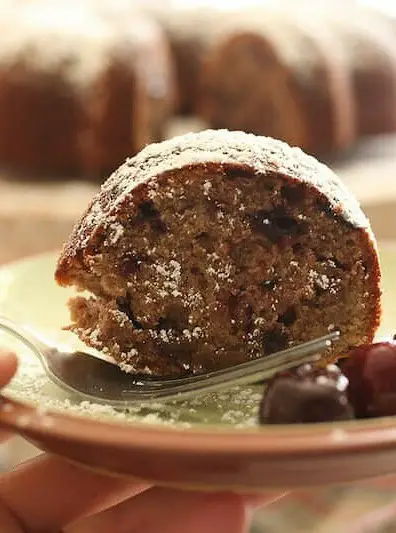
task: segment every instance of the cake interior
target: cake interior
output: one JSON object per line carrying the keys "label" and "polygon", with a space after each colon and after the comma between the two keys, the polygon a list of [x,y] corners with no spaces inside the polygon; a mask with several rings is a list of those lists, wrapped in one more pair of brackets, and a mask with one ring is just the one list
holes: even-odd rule
{"label": "cake interior", "polygon": [[371,340],[377,295],[369,292],[375,268],[375,255],[368,251],[367,237],[362,230],[354,228],[330,210],[327,200],[305,184],[277,175],[254,175],[249,169],[204,165],[160,175],[155,186],[139,192],[140,203],[136,200],[119,213],[118,220],[85,251],[84,263],[67,273],[77,287],[91,292],[91,296],[77,296],[70,301],[72,328],[86,343],[112,355],[127,372],[160,375],[179,375],[221,368],[264,355],[339,329],[342,335],[335,348],[339,355],[353,345]]}

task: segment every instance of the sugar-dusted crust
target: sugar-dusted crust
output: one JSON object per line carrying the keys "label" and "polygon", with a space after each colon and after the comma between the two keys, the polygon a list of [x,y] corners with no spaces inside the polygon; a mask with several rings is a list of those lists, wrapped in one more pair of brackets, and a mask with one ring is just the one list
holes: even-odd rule
{"label": "sugar-dusted crust", "polygon": [[242,132],[232,132],[225,130],[207,130],[202,132],[183,135],[166,141],[148,146],[136,156],[126,161],[104,184],[75,228],[60,257],[56,278],[62,283],[68,279],[62,271],[67,264],[79,257],[98,230],[110,232],[119,212],[128,196],[134,196],[143,185],[155,193],[158,176],[170,171],[200,164],[215,163],[221,166],[227,165],[244,167],[263,178],[269,173],[277,173],[299,181],[315,188],[327,198],[333,211],[351,225],[364,229],[368,233],[370,240],[374,241],[368,220],[362,211],[356,199],[347,189],[342,182],[330,169],[296,147],[289,147],[286,143],[267,137],[260,137]]}

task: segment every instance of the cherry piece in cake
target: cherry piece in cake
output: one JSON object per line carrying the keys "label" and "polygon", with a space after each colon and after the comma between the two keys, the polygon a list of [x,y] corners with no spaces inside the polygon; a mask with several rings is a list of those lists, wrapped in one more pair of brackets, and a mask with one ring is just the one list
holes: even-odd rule
{"label": "cherry piece in cake", "polygon": [[363,418],[381,416],[396,415],[396,340],[363,345],[354,349],[343,365],[343,371],[349,380],[350,384],[348,390],[349,401],[353,404],[357,418]]}
{"label": "cherry piece in cake", "polygon": [[295,369],[275,376],[266,389],[259,411],[259,421],[263,424],[276,424],[309,423],[348,420],[354,417],[353,410],[348,401],[347,391],[348,387],[348,380],[336,365],[329,365],[324,368],[319,368],[306,364]]}

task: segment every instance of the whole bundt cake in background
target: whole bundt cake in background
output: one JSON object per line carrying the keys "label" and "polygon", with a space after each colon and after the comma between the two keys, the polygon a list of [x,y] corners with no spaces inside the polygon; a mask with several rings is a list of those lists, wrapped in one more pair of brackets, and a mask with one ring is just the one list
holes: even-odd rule
{"label": "whole bundt cake in background", "polygon": [[178,2],[153,2],[149,3],[141,2],[142,8],[155,18],[163,28],[170,44],[175,62],[178,86],[178,112],[183,115],[195,113],[200,93],[200,87],[199,82],[202,63],[208,51],[216,40],[218,35],[226,21],[231,21],[240,16],[246,8],[242,5],[218,6],[213,2],[211,6],[206,2],[188,2],[184,3]]}
{"label": "whole bundt cake in background", "polygon": [[396,131],[396,26],[392,29],[390,25],[390,20],[379,13],[371,10],[353,7],[336,10],[327,4],[327,8],[322,8],[313,19],[317,28],[321,25],[333,34],[342,47],[352,82],[353,94],[356,110],[356,129],[358,137],[371,135],[388,133]]}
{"label": "whole bundt cake in background", "polygon": [[216,43],[207,51],[201,72],[200,94],[197,107],[199,113],[212,127],[219,128],[240,129],[258,134],[270,135],[302,148],[311,153],[320,154],[342,150],[349,148],[355,139],[355,110],[349,73],[346,67],[342,50],[327,32],[314,32],[285,12],[260,9],[247,11],[222,32]]}
{"label": "whole bundt cake in background", "polygon": [[357,3],[308,1],[268,3],[238,2],[220,6],[197,0],[189,3],[175,2],[141,3],[162,25],[170,41],[176,62],[180,97],[179,111],[183,113],[199,113],[210,127],[225,127],[278,136],[293,144],[299,144],[309,151],[321,155],[342,151],[362,136],[396,131],[395,111],[396,107],[396,31],[390,28],[390,18]]}
{"label": "whole bundt cake in background", "polygon": [[124,369],[134,373],[172,374],[195,373],[229,366],[317,337],[337,328],[343,333],[336,349],[339,354],[353,345],[372,341],[379,319],[379,268],[376,250],[369,224],[355,199],[333,173],[314,159],[280,141],[239,132],[203,131],[149,146],[118,169],[104,185],[76,226],[61,255],[56,272],[58,284],[89,291],[91,296],[78,296],[70,301],[73,330],[88,344],[113,356]]}
{"label": "whole bundt cake in background", "polygon": [[106,17],[82,5],[66,5],[39,2],[22,4],[5,11],[7,18],[2,19],[3,30],[0,37],[0,165],[22,175],[47,175],[54,178],[61,176],[103,177],[128,156],[140,150],[145,144],[163,138],[165,125],[172,111],[174,98],[174,85],[172,63],[167,42],[159,25],[142,14],[130,9],[125,17]]}
{"label": "whole bundt cake in background", "polygon": [[153,1],[137,0],[137,4],[146,12],[155,18],[163,28],[169,41],[175,62],[177,75],[179,99],[178,112],[183,115],[194,114],[198,108],[197,103],[200,97],[200,75],[203,61],[226,27],[227,30],[259,4],[265,15],[268,7],[272,11],[272,2],[265,0],[235,0],[226,3],[220,2],[211,2],[207,0],[190,0],[185,2],[177,0],[159,1]]}

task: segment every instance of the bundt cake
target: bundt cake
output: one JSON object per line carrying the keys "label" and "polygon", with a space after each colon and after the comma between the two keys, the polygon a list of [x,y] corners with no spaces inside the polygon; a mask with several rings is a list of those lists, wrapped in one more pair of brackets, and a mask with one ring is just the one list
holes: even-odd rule
{"label": "bundt cake", "polygon": [[206,2],[150,2],[141,1],[141,7],[158,21],[163,29],[169,41],[175,63],[178,89],[178,112],[183,115],[195,114],[200,89],[199,84],[201,65],[207,51],[215,41],[225,22],[234,18],[235,13],[240,14],[246,6],[239,5],[234,9],[230,6],[220,5],[210,5]]}
{"label": "bundt cake", "polygon": [[141,2],[142,8],[154,15],[162,26],[170,42],[176,65],[179,97],[179,112],[186,114],[197,113],[210,127],[224,127],[273,136],[299,146],[312,153],[327,155],[346,149],[361,136],[385,133],[395,131],[396,101],[395,83],[396,71],[396,32],[388,17],[364,6],[335,0],[331,2],[278,2],[275,7],[269,3],[236,1],[225,5],[211,4],[204,0],[190,2]]}
{"label": "bundt cake", "polygon": [[251,10],[239,18],[207,52],[202,68],[198,111],[211,127],[237,129],[278,138],[314,154],[334,152],[348,148],[355,139],[354,105],[350,77],[346,68],[343,54],[337,43],[325,31],[315,32],[283,11]]}
{"label": "bundt cake", "polygon": [[60,256],[55,275],[57,283],[91,293],[70,299],[71,329],[87,344],[109,354],[128,372],[161,375],[194,374],[246,361],[327,333],[335,328],[341,330],[341,339],[336,348],[338,354],[361,342],[370,342],[378,325],[380,309],[379,264],[373,236],[368,222],[355,199],[329,169],[301,151],[280,141],[241,132],[207,130],[182,136],[146,147],[141,153],[125,162],[104,184],[73,231]]}
{"label": "bundt cake", "polygon": [[154,21],[129,9],[128,17],[105,17],[84,6],[25,2],[12,9],[7,20],[3,18],[0,40],[0,165],[21,175],[103,177],[113,170],[129,155],[137,152],[147,143],[162,139],[165,121],[172,111],[173,99],[173,75],[169,47],[161,29]]}
{"label": "bundt cake", "polygon": [[369,10],[353,7],[349,7],[350,16],[347,16],[344,9],[340,12],[336,10],[327,9],[323,15],[324,19],[322,23],[331,31],[343,48],[348,70],[352,79],[353,97],[356,108],[356,128],[358,136],[364,136],[387,133],[396,131],[396,32],[392,31],[386,18]]}

